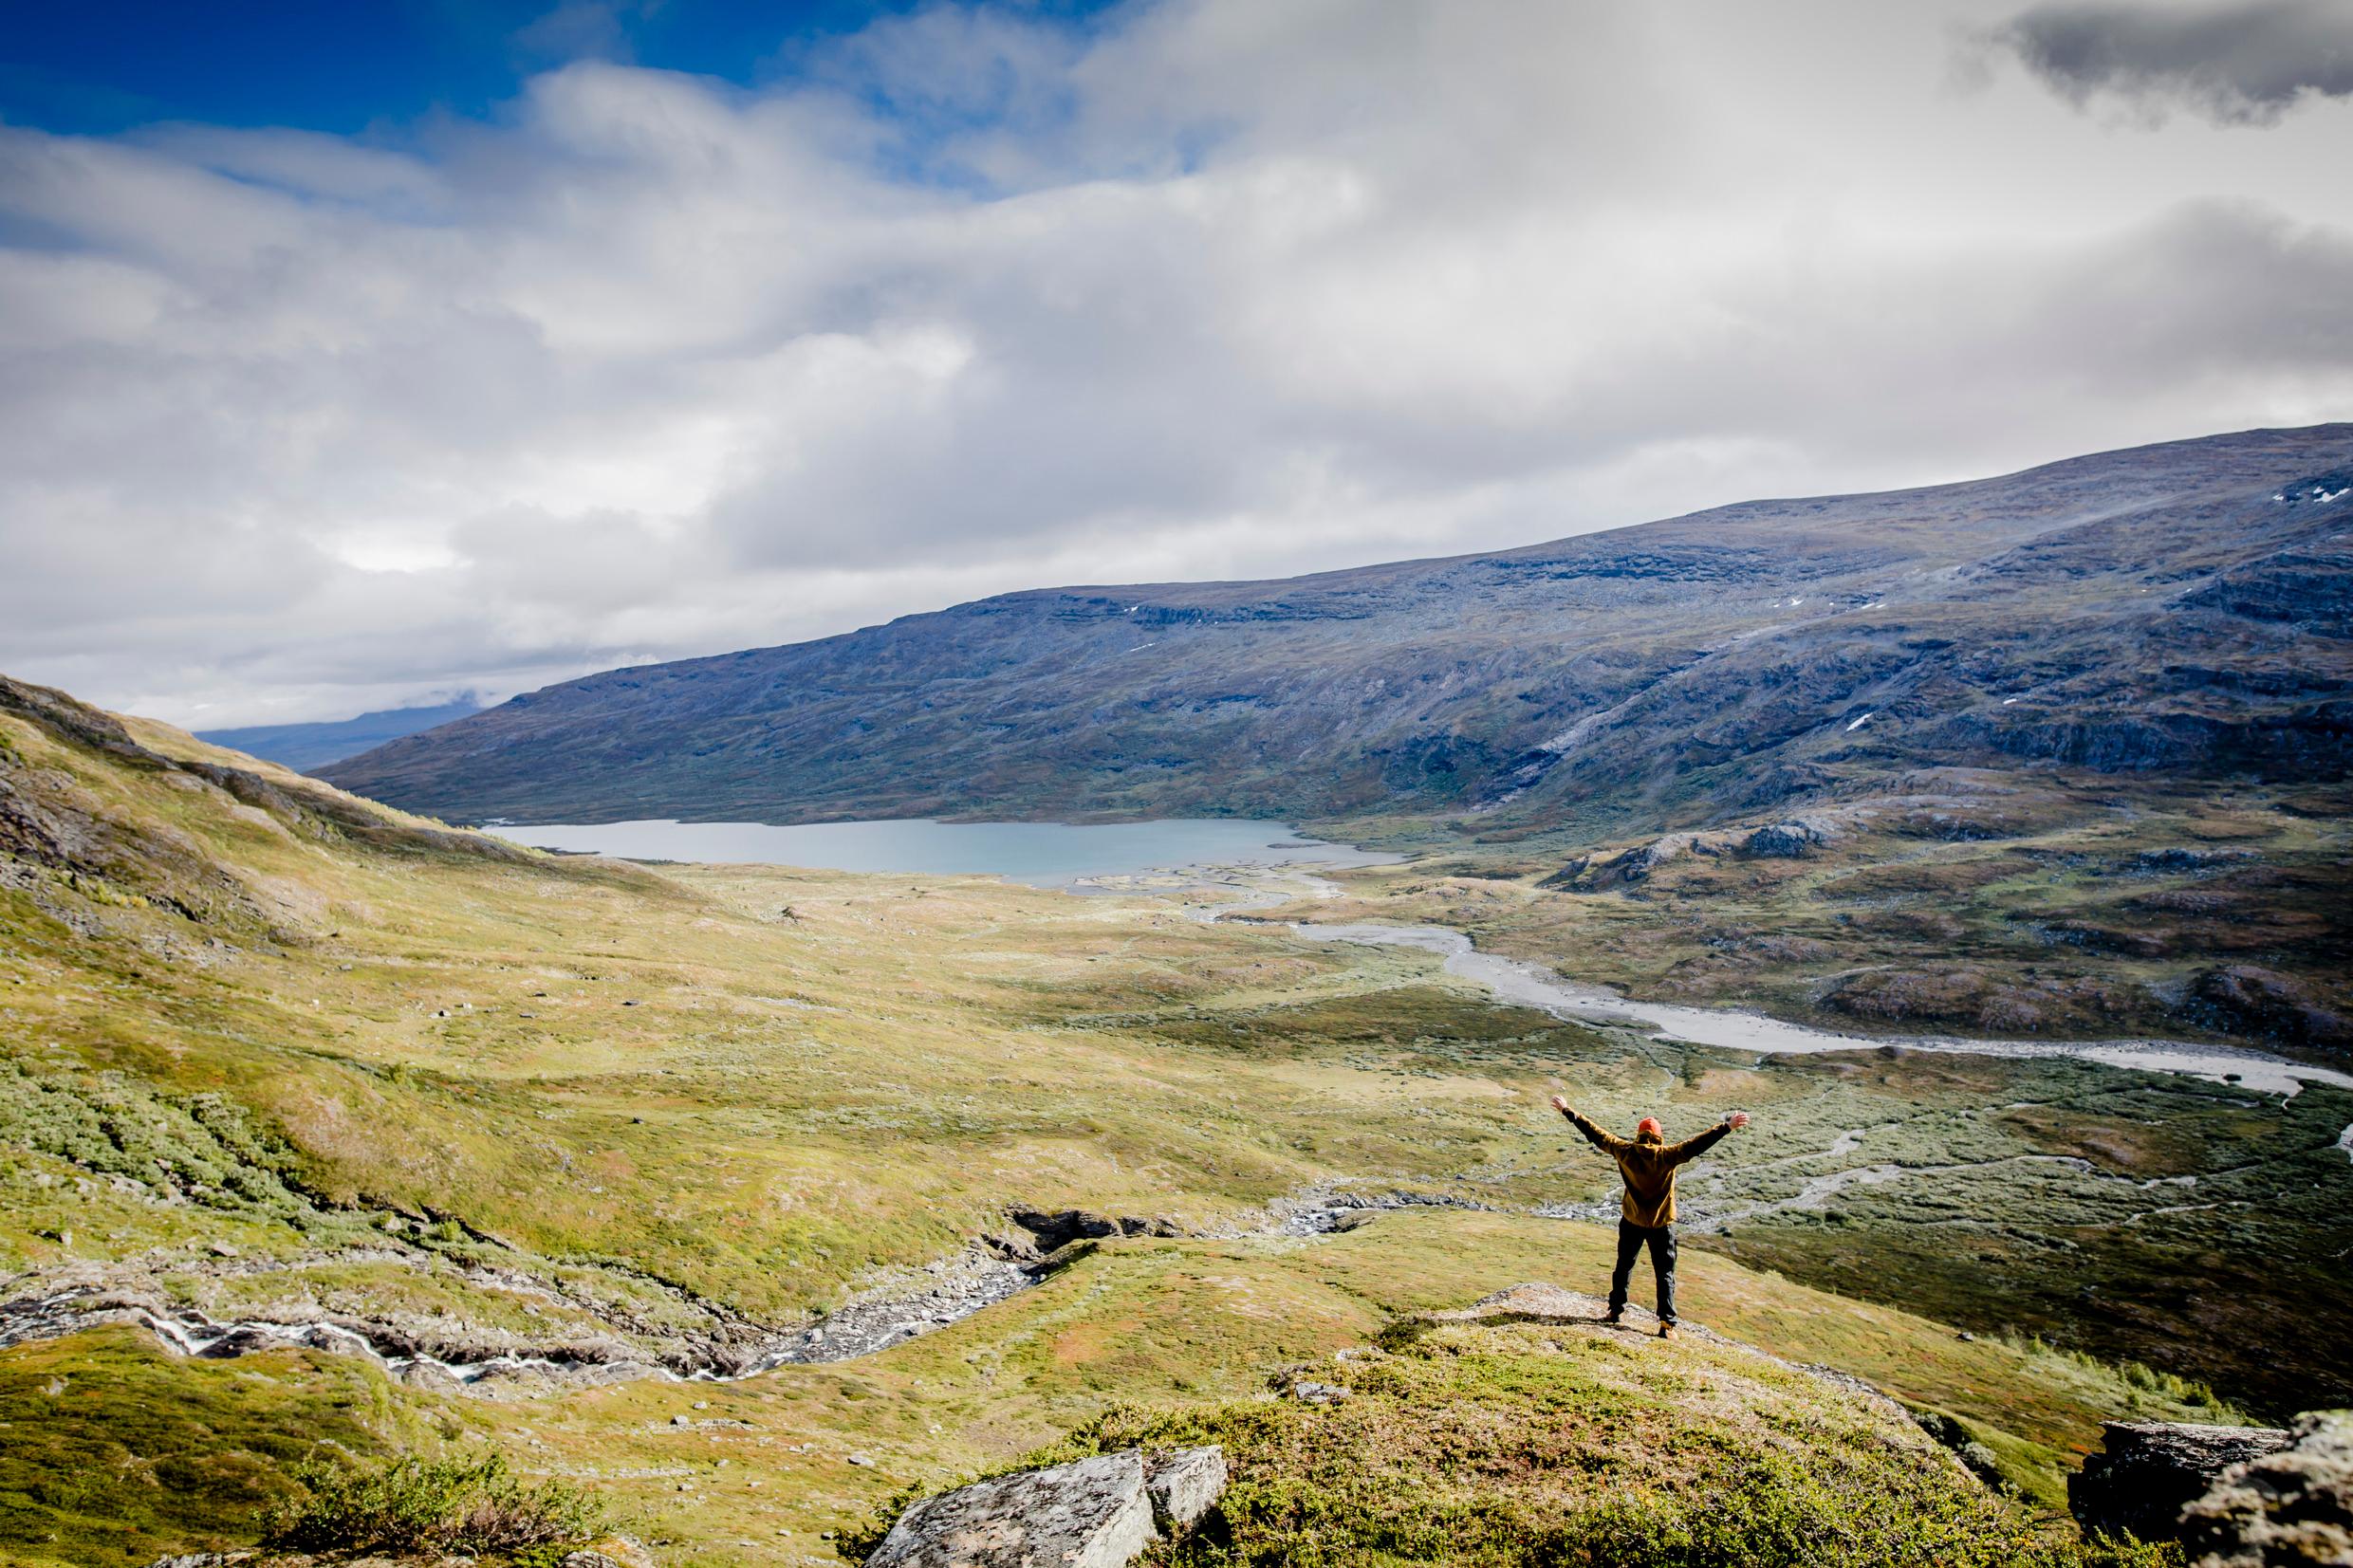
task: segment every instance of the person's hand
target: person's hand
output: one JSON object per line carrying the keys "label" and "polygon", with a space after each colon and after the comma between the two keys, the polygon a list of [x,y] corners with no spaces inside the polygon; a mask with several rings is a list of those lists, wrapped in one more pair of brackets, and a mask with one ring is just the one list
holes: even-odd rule
{"label": "person's hand", "polygon": [[1745,1128],[1751,1119],[1749,1114],[1745,1112],[1736,1112],[1727,1118],[1729,1126],[1735,1131]]}
{"label": "person's hand", "polygon": [[1566,1114],[1569,1108],[1568,1103],[1563,1096],[1555,1095],[1550,1098],[1550,1105],[1558,1112]]}

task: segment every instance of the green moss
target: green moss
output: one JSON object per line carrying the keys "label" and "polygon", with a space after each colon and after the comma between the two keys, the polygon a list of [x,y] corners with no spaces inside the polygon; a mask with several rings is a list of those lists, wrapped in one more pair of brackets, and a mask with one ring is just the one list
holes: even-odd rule
{"label": "green moss", "polygon": [[421,1424],[380,1373],[351,1358],[291,1351],[265,1353],[230,1362],[197,1362],[169,1356],[141,1332],[107,1329],[9,1352],[0,1358],[0,1553],[22,1564],[144,1564],[167,1551],[248,1544],[254,1539],[260,1511],[289,1493],[288,1468],[321,1448],[369,1455],[421,1433]]}
{"label": "green moss", "polygon": [[[1216,1443],[1225,1449],[1232,1478],[1214,1516],[1197,1535],[1155,1556],[1173,1565],[1581,1565],[1648,1568],[2069,1568],[2179,1562],[2177,1552],[2084,1543],[1958,1471],[1922,1434],[1805,1375],[1724,1349],[1620,1342],[1601,1330],[1525,1325],[1428,1329],[1387,1339],[1395,1354],[1368,1354],[1321,1376],[1345,1379],[1351,1395],[1335,1406],[1258,1400],[1184,1411],[1112,1411],[1060,1445],[1008,1468],[1126,1448]],[[843,1545],[851,1557],[871,1548],[907,1497],[889,1498]]]}

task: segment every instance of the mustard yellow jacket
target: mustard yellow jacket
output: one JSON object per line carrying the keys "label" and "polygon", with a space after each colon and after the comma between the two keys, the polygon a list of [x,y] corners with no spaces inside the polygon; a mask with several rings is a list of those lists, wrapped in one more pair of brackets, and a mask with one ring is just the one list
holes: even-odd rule
{"label": "mustard yellow jacket", "polygon": [[1727,1121],[1681,1142],[1669,1145],[1655,1134],[1639,1134],[1633,1141],[1616,1136],[1572,1109],[1564,1114],[1589,1141],[1616,1161],[1625,1184],[1621,1209],[1625,1220],[1639,1227],[1656,1228],[1673,1224],[1677,1218],[1675,1185],[1677,1168],[1705,1152],[1732,1130]]}

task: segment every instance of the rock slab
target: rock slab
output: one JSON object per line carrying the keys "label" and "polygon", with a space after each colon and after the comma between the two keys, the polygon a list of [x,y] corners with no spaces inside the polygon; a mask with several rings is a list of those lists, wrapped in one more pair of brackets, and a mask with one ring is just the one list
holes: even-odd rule
{"label": "rock slab", "polygon": [[2353,1565],[2353,1411],[2327,1411],[2300,1416],[2286,1448],[2228,1467],[2205,1495],[2188,1505],[2181,1518],[2181,1537],[2198,1568],[2305,1568],[2308,1565]]}
{"label": "rock slab", "polygon": [[1157,1538],[1141,1454],[1132,1450],[984,1481],[917,1503],[903,1514],[867,1563],[870,1568],[1122,1568]]}
{"label": "rock slab", "polygon": [[2103,1452],[2091,1456],[2069,1483],[2069,1509],[2085,1528],[2128,1533],[2149,1540],[2180,1539],[2183,1509],[2205,1495],[2225,1471],[2287,1448],[2292,1436],[2287,1430],[2166,1423],[2110,1422],[2103,1425]]}
{"label": "rock slab", "polygon": [[1221,1447],[1208,1446],[1171,1450],[1148,1455],[1146,1489],[1158,1524],[1171,1535],[1186,1532],[1201,1519],[1222,1495],[1230,1475]]}
{"label": "rock slab", "polygon": [[1215,1503],[1226,1485],[1227,1467],[1222,1449],[1210,1447],[1146,1452],[1133,1449],[987,1480],[918,1502],[906,1510],[867,1562],[868,1568],[1122,1568],[1166,1531],[1176,1535],[1193,1526]]}

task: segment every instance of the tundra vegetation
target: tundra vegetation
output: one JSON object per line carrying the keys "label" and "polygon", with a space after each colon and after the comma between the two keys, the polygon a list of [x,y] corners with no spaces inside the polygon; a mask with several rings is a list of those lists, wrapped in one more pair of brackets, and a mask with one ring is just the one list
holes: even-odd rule
{"label": "tundra vegetation", "polygon": [[[332,1319],[447,1359],[559,1351],[574,1364],[718,1365],[864,1290],[922,1282],[1020,1203],[1160,1218],[1184,1234],[1115,1237],[999,1305],[853,1361],[794,1363],[735,1381],[490,1379],[462,1393],[321,1345],[192,1359],[120,1323],[0,1349],[0,1555],[24,1564],[129,1562],[388,1510],[442,1531],[469,1496],[584,1530],[588,1495],[678,1563],[824,1561],[898,1488],[927,1488],[1090,1433],[1214,1430],[1233,1442],[1253,1512],[1231,1549],[1256,1561],[1283,1541],[1404,1560],[1461,1506],[1461,1477],[1389,1507],[1390,1545],[1366,1544],[1334,1509],[1391,1484],[1410,1456],[1538,1412],[1657,1429],[1659,1447],[1621,1458],[1642,1502],[1593,1525],[1690,1538],[1694,1490],[1740,1468],[1759,1510],[1795,1529],[1895,1507],[2075,1552],[2057,1508],[2063,1473],[2116,1414],[2229,1420],[2344,1399],[2343,1368],[2307,1348],[2342,1340],[2348,1094],[2315,1086],[2283,1104],[2233,1086],[2079,1064],[1879,1052],[1763,1061],[1492,1005],[1416,953],[1321,945],[1269,925],[1204,924],[1155,891],[1083,898],[966,880],[614,863],[526,852],[361,802],[169,731],[8,682],[0,698],[0,1249],[10,1335],[45,1297],[112,1289],[220,1320]],[[2000,1494],[1963,1493],[1924,1448],[1879,1458],[1847,1417],[1769,1403],[1732,1449],[1712,1452],[1668,1407],[1714,1374],[1664,1361],[1636,1379],[1601,1347],[1561,1359],[1516,1327],[1390,1338],[1363,1401],[1336,1415],[1254,1414],[1270,1373],[1382,1341],[1397,1323],[1528,1279],[1600,1280],[1613,1241],[1605,1226],[1534,1213],[1605,1214],[1610,1175],[1542,1104],[1559,1087],[1598,1116],[1695,1126],[1736,1102],[1760,1119],[1692,1177],[1687,1316],[1794,1362],[1829,1364],[1880,1386],[1989,1455]],[[1269,1228],[1270,1205],[1328,1188],[1452,1197],[1325,1235]],[[1401,911],[1457,886],[1532,905],[1523,882],[1399,872],[1361,878],[1362,896]],[[1566,1493],[1584,1458],[1528,1455],[1486,1529]],[[1313,1420],[1362,1430],[1359,1468],[1289,1473]]]}

